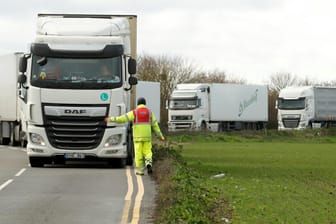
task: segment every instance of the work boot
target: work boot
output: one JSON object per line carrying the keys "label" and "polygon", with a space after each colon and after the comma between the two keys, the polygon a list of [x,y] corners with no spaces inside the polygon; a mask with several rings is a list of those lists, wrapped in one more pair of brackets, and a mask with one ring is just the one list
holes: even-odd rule
{"label": "work boot", "polygon": [[143,176],[145,174],[142,172],[136,172],[136,176],[137,175]]}
{"label": "work boot", "polygon": [[149,176],[150,175],[153,173],[152,167],[149,163],[147,166],[147,170]]}

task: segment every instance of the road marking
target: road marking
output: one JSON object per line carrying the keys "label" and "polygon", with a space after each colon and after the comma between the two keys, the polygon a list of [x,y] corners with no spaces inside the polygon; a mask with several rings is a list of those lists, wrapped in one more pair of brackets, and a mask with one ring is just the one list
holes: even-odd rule
{"label": "road marking", "polygon": [[9,180],[4,183],[5,184],[0,185],[0,192],[2,190],[13,181],[13,179],[9,179]]}
{"label": "road marking", "polygon": [[17,177],[19,177],[22,173],[26,171],[26,168],[22,168],[17,174],[14,175]]}
{"label": "road marking", "polygon": [[124,209],[123,210],[121,224],[127,224],[128,222],[129,213],[130,209],[131,201],[134,188],[132,179],[130,167],[127,167],[126,172],[127,180],[128,190],[126,195],[124,199],[125,201]]}
{"label": "road marking", "polygon": [[[1,185],[0,186],[0,191],[2,190],[7,186],[14,181],[14,179],[10,179],[8,180],[4,183]],[[15,174],[15,177],[19,177],[22,173],[26,171],[26,168],[22,168],[20,171]]]}
{"label": "road marking", "polygon": [[133,211],[133,215],[131,223],[133,224],[137,224],[139,222],[140,214],[140,209],[142,200],[144,193],[144,188],[142,178],[141,176],[137,175],[138,191],[137,195],[136,195],[134,207]]}

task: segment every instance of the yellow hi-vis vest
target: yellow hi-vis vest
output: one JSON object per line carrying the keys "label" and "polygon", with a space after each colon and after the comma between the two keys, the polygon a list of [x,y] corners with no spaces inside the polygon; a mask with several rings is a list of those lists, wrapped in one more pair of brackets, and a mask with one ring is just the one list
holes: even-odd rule
{"label": "yellow hi-vis vest", "polygon": [[149,108],[142,104],[141,104],[134,110],[130,111],[124,115],[117,117],[116,120],[117,123],[125,123],[129,121],[132,121],[133,125],[133,139],[135,142],[142,141],[151,141],[152,135],[152,129],[156,134],[157,136],[161,138],[163,136],[160,129],[154,113],[151,112]]}

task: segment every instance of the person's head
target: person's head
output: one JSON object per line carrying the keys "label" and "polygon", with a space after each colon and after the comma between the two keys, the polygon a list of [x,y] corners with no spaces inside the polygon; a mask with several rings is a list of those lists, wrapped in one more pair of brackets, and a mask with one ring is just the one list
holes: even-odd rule
{"label": "person's head", "polygon": [[137,105],[141,105],[140,104],[146,105],[146,101],[144,97],[139,97],[137,101]]}

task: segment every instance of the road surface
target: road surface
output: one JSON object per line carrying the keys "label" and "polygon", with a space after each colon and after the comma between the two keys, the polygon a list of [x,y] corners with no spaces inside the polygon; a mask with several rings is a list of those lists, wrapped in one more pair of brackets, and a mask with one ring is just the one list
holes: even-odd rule
{"label": "road surface", "polygon": [[155,190],[155,185],[149,176],[136,176],[132,167],[128,167],[121,169],[111,168],[102,163],[83,163],[75,162],[60,166],[52,165],[41,168],[30,168],[25,150],[17,147],[0,146],[0,224],[80,224],[91,224],[96,223],[103,224],[150,223],[153,209]]}

